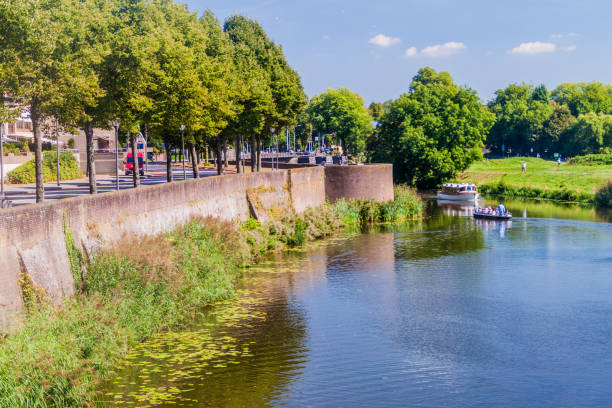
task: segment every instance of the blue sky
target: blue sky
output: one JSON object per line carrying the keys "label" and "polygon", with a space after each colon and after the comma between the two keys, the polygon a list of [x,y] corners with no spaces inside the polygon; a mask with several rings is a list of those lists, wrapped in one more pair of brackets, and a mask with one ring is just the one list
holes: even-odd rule
{"label": "blue sky", "polygon": [[513,83],[545,84],[551,89],[562,82],[595,80],[612,83],[612,1],[592,0],[420,0],[306,0],[186,0],[192,11],[210,9],[222,21],[230,15],[238,13],[258,21],[274,41],[282,45],[289,63],[300,73],[307,94],[312,97],[328,88],[346,87],[362,95],[366,102],[392,100],[407,91],[411,80],[419,68],[426,66],[450,72],[456,82],[476,89],[482,100],[490,100],[495,90]]}

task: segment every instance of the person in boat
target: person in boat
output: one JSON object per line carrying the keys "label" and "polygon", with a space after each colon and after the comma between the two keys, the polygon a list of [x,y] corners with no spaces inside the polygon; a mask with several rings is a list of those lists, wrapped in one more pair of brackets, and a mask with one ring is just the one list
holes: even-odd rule
{"label": "person in boat", "polygon": [[500,203],[497,208],[497,212],[498,211],[500,215],[505,215],[506,213],[506,209],[502,202]]}

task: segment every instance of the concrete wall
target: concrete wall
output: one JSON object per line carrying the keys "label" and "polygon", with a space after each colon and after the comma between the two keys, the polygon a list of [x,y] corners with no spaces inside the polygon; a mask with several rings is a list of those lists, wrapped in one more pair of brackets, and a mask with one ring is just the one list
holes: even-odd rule
{"label": "concrete wall", "polygon": [[353,199],[369,199],[381,202],[392,200],[394,198],[392,173],[393,169],[391,164],[379,164],[375,165],[359,165],[341,166],[331,165],[325,166],[325,175],[326,195],[329,201],[333,203],[340,198]]}
{"label": "concrete wall", "polygon": [[300,213],[309,207],[318,208],[327,198],[333,201],[343,194],[348,198],[369,198],[384,200],[393,198],[391,166],[346,166],[340,170],[333,167],[313,166],[241,175],[228,175],[169,183],[39,204],[0,210],[0,325],[8,325],[23,308],[19,281],[21,273],[27,273],[35,285],[44,290],[52,301],[61,303],[62,298],[74,292],[74,283],[69,267],[64,235],[64,223],[72,230],[77,245],[92,253],[128,234],[143,236],[169,231],[197,216],[210,216],[226,220],[246,220],[254,210],[261,219],[293,212]]}
{"label": "concrete wall", "polygon": [[[103,175],[115,175],[115,167],[116,163],[115,158],[115,153],[103,152],[94,152],[94,161],[96,169],[96,174]],[[87,159],[85,151],[81,151],[79,157],[81,170],[85,175],[87,172]],[[125,154],[124,152],[119,152],[119,165],[120,173],[123,169],[123,162]]]}

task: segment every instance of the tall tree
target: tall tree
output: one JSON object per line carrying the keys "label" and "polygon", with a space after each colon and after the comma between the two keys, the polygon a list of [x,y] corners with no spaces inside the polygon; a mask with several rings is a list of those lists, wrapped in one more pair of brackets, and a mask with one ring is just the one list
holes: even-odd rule
{"label": "tall tree", "polygon": [[414,78],[409,91],[391,104],[389,113],[384,115],[376,142],[369,144],[374,147],[369,156],[373,162],[393,162],[395,180],[412,184],[422,188],[431,188],[448,179],[456,176],[458,172],[464,170],[474,161],[482,157],[483,142],[494,120],[494,115],[481,105],[475,91],[457,86],[447,72],[439,73],[430,68],[422,68]]}
{"label": "tall tree", "polygon": [[231,133],[248,135],[251,142],[252,160],[254,151],[257,170],[261,169],[260,156],[262,133],[267,136],[269,129],[269,125],[265,130],[266,118],[273,110],[273,98],[270,86],[271,78],[269,68],[269,49],[267,36],[259,24],[242,16],[232,16],[224,23],[224,30],[233,44],[233,52],[234,64],[239,81],[238,103],[241,107],[241,113],[231,122],[227,132],[223,132],[222,139],[217,141],[217,149],[220,151],[222,145],[231,137]]}
{"label": "tall tree", "polygon": [[114,0],[88,0],[80,3],[77,9],[81,15],[80,17],[82,34],[79,45],[84,50],[79,55],[79,63],[92,69],[88,71],[91,94],[91,98],[80,99],[69,111],[64,111],[63,117],[59,120],[68,128],[72,127],[81,129],[85,135],[86,143],[86,164],[90,194],[97,194],[94,143],[94,127],[101,128],[108,128],[113,116],[108,104],[103,103],[104,91],[101,86],[99,76],[103,59],[110,51],[108,44],[111,38],[111,28],[114,24],[115,17],[113,13],[117,4]]}
{"label": "tall tree", "polygon": [[88,27],[89,11],[92,3],[88,1],[72,0],[6,0],[0,3],[0,61],[0,71],[2,75],[3,88],[8,89],[13,97],[21,106],[29,108],[33,127],[35,150],[36,202],[44,201],[43,171],[42,166],[42,140],[41,125],[51,117],[66,118],[81,110],[83,104],[94,105],[99,94],[96,77],[92,64],[86,63],[91,53],[87,39],[88,31],[83,27]]}
{"label": "tall tree", "polygon": [[560,152],[561,137],[568,127],[575,121],[575,117],[571,113],[568,107],[564,105],[560,105],[553,101],[552,102],[553,111],[548,119],[544,122],[541,134],[538,139],[536,147],[538,152],[547,155],[551,155],[555,152]]}
{"label": "tall tree", "polygon": [[612,115],[597,114],[593,112],[581,115],[569,126],[563,134],[560,146],[561,152],[565,155],[580,155],[606,152],[612,149]]}
{"label": "tall tree", "polygon": [[133,181],[135,187],[139,186],[138,158],[134,148],[142,123],[150,123],[154,105],[153,95],[158,85],[155,81],[159,76],[160,68],[156,55],[162,44],[161,37],[168,35],[168,28],[164,27],[165,17],[157,3],[140,0],[118,0],[119,4],[115,12],[116,18],[112,27],[112,36],[110,42],[110,52],[103,60],[100,73],[101,83],[106,92],[103,103],[108,104],[109,108],[121,121],[121,130],[127,134],[128,143],[132,146],[133,164],[134,162]]}
{"label": "tall tree", "polygon": [[354,155],[365,152],[366,138],[373,133],[372,119],[360,96],[345,88],[329,89],[325,92],[313,98],[306,110],[315,127],[315,132],[327,134],[333,133],[346,149],[347,153]]}
{"label": "tall tree", "polygon": [[373,102],[369,105],[369,111],[374,121],[380,121],[385,112],[384,113],[383,103]]}
{"label": "tall tree", "polygon": [[[257,143],[255,151],[259,152],[262,142],[271,137],[273,128],[279,131],[283,128],[296,124],[299,116],[303,111],[307,101],[299,75],[290,67],[285,58],[282,48],[270,40],[259,24],[242,16],[233,16],[225,22],[224,29],[235,46],[236,61],[244,86],[242,102],[244,109],[239,119],[234,125],[234,132],[241,134],[249,134]],[[259,170],[260,162],[259,156],[256,161]],[[238,148],[240,143],[235,143]]]}
{"label": "tall tree", "polygon": [[534,87],[526,84],[519,85],[511,84],[506,89],[497,91],[494,99],[488,105],[490,111],[496,115],[496,121],[487,138],[487,145],[493,150],[501,153],[503,145],[506,151],[511,148],[513,152],[528,152],[536,144],[538,137],[541,133],[544,123],[552,113],[552,109],[547,98],[543,98],[542,87],[538,88],[538,99],[534,97]]}

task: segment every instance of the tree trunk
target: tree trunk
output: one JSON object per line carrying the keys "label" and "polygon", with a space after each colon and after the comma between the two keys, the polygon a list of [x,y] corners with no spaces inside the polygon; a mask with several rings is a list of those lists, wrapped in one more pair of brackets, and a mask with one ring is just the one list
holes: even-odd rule
{"label": "tree trunk", "polygon": [[260,136],[256,136],[256,171],[259,172],[261,171],[261,140]]}
{"label": "tree trunk", "polygon": [[43,167],[42,140],[40,130],[40,119],[38,116],[37,107],[32,103],[30,115],[32,123],[35,146],[35,168],[36,190],[36,202],[39,203],[44,201],[44,190]]}
{"label": "tree trunk", "polygon": [[255,151],[256,153],[255,141],[255,137],[251,134],[250,141],[250,151],[251,173],[255,173],[256,163],[256,156]]}
{"label": "tree trunk", "polygon": [[89,180],[89,188],[90,194],[97,194],[96,172],[95,165],[94,148],[93,141],[94,137],[93,126],[92,122],[87,122],[84,128],[84,132],[86,137],[86,148],[87,172]]}
{"label": "tree trunk", "polygon": [[235,138],[235,153],[236,173],[238,174],[242,172],[241,169],[241,164],[240,160],[241,152],[241,147],[240,142],[241,144],[241,139],[240,135],[236,135]]}
{"label": "tree trunk", "polygon": [[199,172],[197,156],[195,145],[196,144],[190,143],[189,142],[189,147],[191,159],[193,174],[194,179],[199,178]]}
{"label": "tree trunk", "polygon": [[167,182],[172,182],[173,180],[173,173],[172,152],[172,146],[168,143],[166,141],[165,145],[166,153],[166,166],[167,178]]}
{"label": "tree trunk", "polygon": [[224,145],[223,153],[224,167],[224,168],[228,168],[228,146],[226,142]]}
{"label": "tree trunk", "polygon": [[223,173],[222,151],[220,143],[217,143],[216,148],[215,146],[216,162],[217,170],[217,174],[220,175]]}
{"label": "tree trunk", "polygon": [[130,131],[129,135],[131,147],[133,163],[133,183],[135,188],[139,187],[140,183],[139,164],[137,153],[137,144],[136,135]]}
{"label": "tree trunk", "polygon": [[208,163],[210,158],[209,150],[209,146],[207,144],[205,147],[205,163]]}

